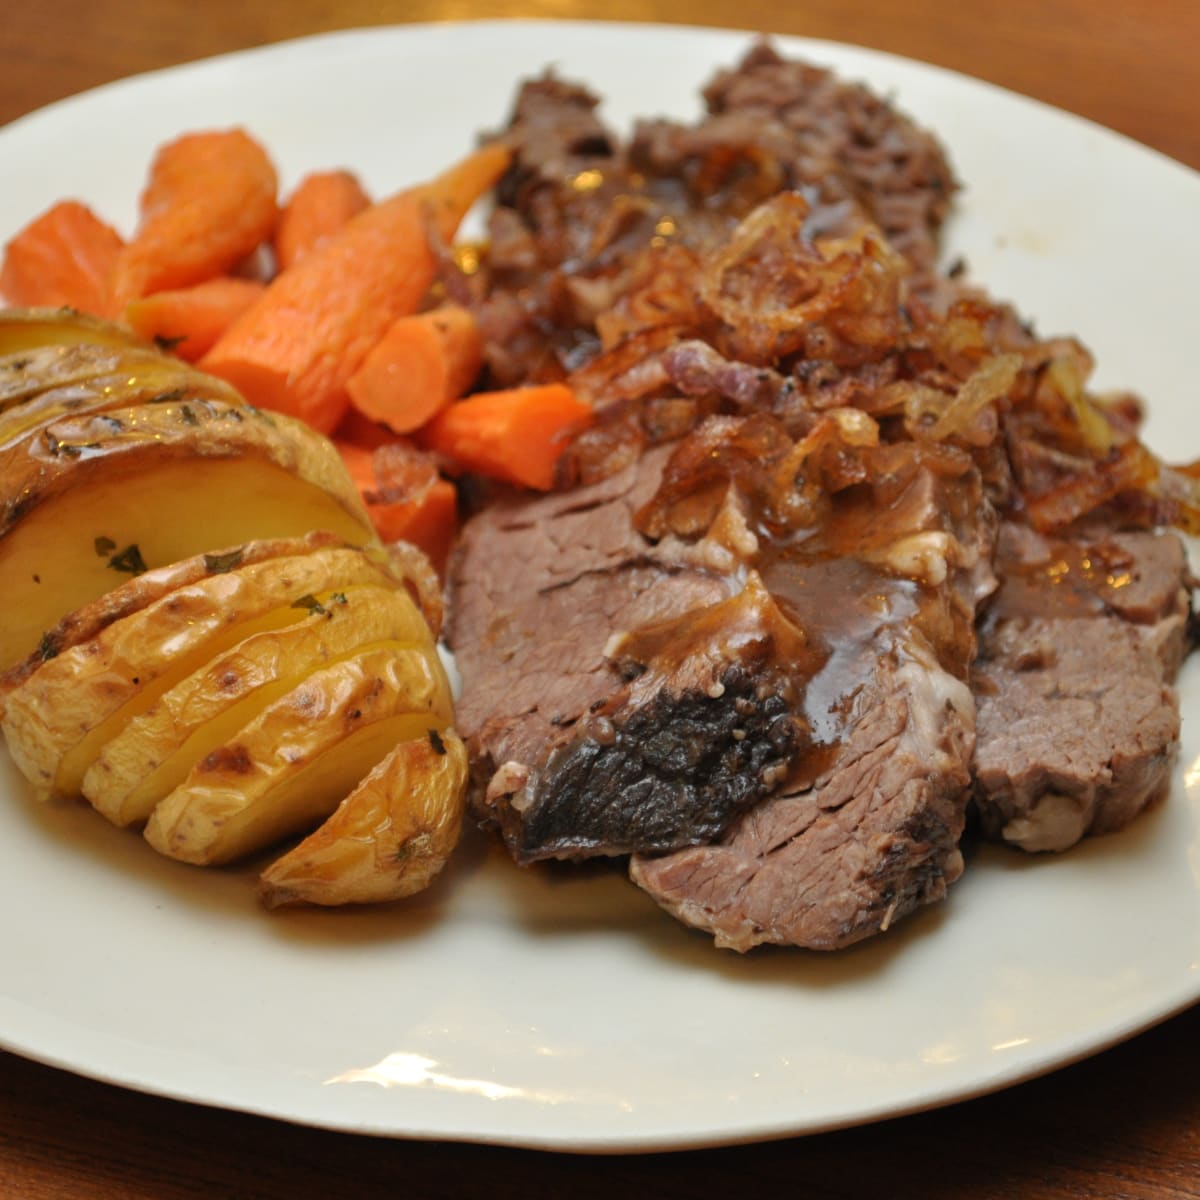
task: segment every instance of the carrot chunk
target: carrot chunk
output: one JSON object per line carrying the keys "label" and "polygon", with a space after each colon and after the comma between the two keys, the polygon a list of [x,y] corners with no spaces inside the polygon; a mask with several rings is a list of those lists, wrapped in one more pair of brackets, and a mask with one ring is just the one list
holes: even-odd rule
{"label": "carrot chunk", "polygon": [[124,242],[118,233],[78,200],[64,200],[57,203],[15,235],[6,247],[0,274],[0,291],[12,305],[35,307],[70,307],[96,316],[109,317],[116,313],[111,288],[111,276]]}
{"label": "carrot chunk", "polygon": [[330,436],[335,442],[352,444],[371,449],[395,440],[396,435],[385,426],[366,417],[354,407],[350,407]]}
{"label": "carrot chunk", "polygon": [[369,206],[370,200],[357,177],[347,170],[310,172],[302,178],[281,210],[274,237],[275,260],[279,268],[285,270],[342,228],[346,222]]}
{"label": "carrot chunk", "polygon": [[124,311],[124,321],[143,337],[169,344],[174,353],[188,361],[195,362],[214,344],[233,320],[255,302],[265,289],[265,284],[257,280],[232,276],[220,276],[185,288],[163,291],[129,302]]}
{"label": "carrot chunk", "polygon": [[443,409],[422,431],[421,441],[459,468],[536,489],[548,490],[553,486],[555,465],[569,436],[588,423],[592,410],[565,384],[553,383],[472,395]]}
{"label": "carrot chunk", "polygon": [[273,165],[261,145],[241,129],[189,133],[161,147],[155,156],[141,200],[141,214],[138,229],[117,260],[113,288],[119,305],[156,291],[183,287],[226,273],[272,236],[277,216],[277,176]]}
{"label": "carrot chunk", "polygon": [[363,499],[376,531],[384,542],[404,541],[416,546],[427,555],[440,575],[444,575],[445,568],[458,526],[457,492],[453,483],[440,477],[432,460],[418,448],[403,440],[374,448],[339,440],[335,443]]}
{"label": "carrot chunk", "polygon": [[363,362],[346,383],[351,403],[359,412],[400,435],[415,431],[448,403],[464,395],[476,378],[482,365],[483,351],[482,340],[473,312],[459,305],[448,304],[425,312],[398,318],[367,354]]}
{"label": "carrot chunk", "polygon": [[377,501],[367,505],[367,511],[380,538],[386,543],[401,541],[415,545],[427,555],[439,575],[444,577],[447,560],[457,532],[457,490],[452,482],[439,478],[417,497],[407,501]]}
{"label": "carrot chunk", "polygon": [[373,464],[373,448],[342,440],[334,438],[334,443],[360,495],[366,503],[377,493],[378,487]]}
{"label": "carrot chunk", "polygon": [[432,181],[379,202],[350,219],[342,229],[274,279],[260,300],[235,321],[199,365],[235,385],[253,404],[299,417],[326,434],[334,430],[351,402],[345,384],[396,317],[415,312],[434,279],[438,260],[429,233],[449,241],[464,215],[505,169],[510,153],[497,144],[479,150]]}

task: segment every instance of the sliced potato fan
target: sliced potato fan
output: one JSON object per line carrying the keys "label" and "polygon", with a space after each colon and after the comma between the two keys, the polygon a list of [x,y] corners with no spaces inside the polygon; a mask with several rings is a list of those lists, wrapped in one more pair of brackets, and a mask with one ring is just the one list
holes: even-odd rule
{"label": "sliced potato fan", "polygon": [[[43,664],[73,646],[94,637],[107,626],[146,607],[174,589],[268,559],[304,554],[312,550],[331,547],[346,548],[344,540],[327,531],[316,531],[303,537],[260,539],[195,555],[130,577],[92,602],[66,615],[42,635],[37,650],[0,675],[0,709],[6,695]],[[397,564],[394,556],[388,555],[389,567]]]}
{"label": "sliced potato fan", "polygon": [[439,871],[459,839],[463,814],[459,799],[467,782],[467,753],[461,740],[449,729],[400,744],[342,801],[335,813],[301,843],[262,871],[259,893],[269,907],[300,903],[331,905],[395,900],[424,889]]}
{"label": "sliced potato fan", "polygon": [[131,615],[106,627],[97,636],[50,659],[7,696],[4,728],[14,760],[38,790],[50,795],[79,795],[84,775],[104,745],[138,714],[147,710],[162,694],[222,651],[256,633],[308,622],[322,595],[331,606],[333,592],[358,584],[389,584],[386,560],[354,548],[323,548],[307,554],[263,560],[177,588]]}
{"label": "sliced potato fan", "polygon": [[0,631],[0,722],[14,760],[40,796],[83,794],[112,822],[146,825],[146,840],[163,853],[197,865],[227,862],[298,834],[309,835],[263,877],[264,902],[334,904],[396,898],[421,889],[441,867],[460,834],[466,783],[466,754],[454,732],[451,690],[435,646],[441,601],[429,563],[412,548],[381,546],[340,457],[328,441],[299,422],[250,407],[228,386],[158,351],[123,328],[63,311],[0,312],[0,567],[9,583],[8,617]]}
{"label": "sliced potato fan", "polygon": [[47,392],[75,385],[85,385],[98,378],[111,375],[120,369],[122,362],[134,356],[158,361],[159,369],[170,369],[171,363],[153,352],[151,348],[108,346],[83,342],[63,345],[52,344],[17,350],[0,355],[0,419],[16,414],[19,407]]}
{"label": "sliced potato fan", "polygon": [[[80,345],[61,348],[58,360],[50,359],[44,350],[0,358],[0,452],[9,450],[27,436],[61,419],[148,404],[175,402],[197,404],[208,399],[236,405],[241,402],[231,387],[184,364],[164,358],[160,352],[132,350],[118,351]],[[43,360],[66,379],[54,386],[23,384],[28,394],[22,395],[21,373],[7,368],[10,361],[22,366],[25,372],[37,376],[43,369]],[[100,350],[105,358],[116,361],[93,364],[93,370],[79,364],[84,352]]]}
{"label": "sliced potato fan", "polygon": [[130,328],[66,308],[0,309],[0,354],[28,351],[44,346],[60,346],[84,343],[101,346],[150,348],[150,344]]}
{"label": "sliced potato fan", "polygon": [[299,684],[317,667],[329,665],[375,644],[384,643],[433,649],[426,623],[409,595],[392,587],[357,585],[313,601],[310,619],[248,636],[173,686],[105,743],[84,777],[81,790],[93,806],[118,825],[145,820],[161,798],[182,782],[191,766],[233,736],[261,709]]}
{"label": "sliced potato fan", "polygon": [[448,726],[451,715],[451,693],[435,653],[422,648],[385,645],[310,674],[297,688],[268,706],[230,741],[199,760],[182,784],[155,807],[144,835],[159,852],[193,863],[224,863],[309,826],[330,814],[340,800],[397,744]]}
{"label": "sliced potato fan", "polygon": [[0,454],[4,506],[0,516],[0,572],[9,582],[10,618],[0,630],[0,670],[35,650],[43,631],[63,615],[109,590],[122,572],[134,573],[209,549],[251,539],[302,534],[313,529],[327,529],[359,543],[373,540],[369,519],[337,453],[329,443],[297,422],[241,406],[206,400],[145,405],[64,419],[41,428]]}

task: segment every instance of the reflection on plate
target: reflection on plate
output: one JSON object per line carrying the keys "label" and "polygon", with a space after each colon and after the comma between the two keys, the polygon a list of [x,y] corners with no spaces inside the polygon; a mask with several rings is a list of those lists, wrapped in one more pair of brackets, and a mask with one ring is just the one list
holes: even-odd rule
{"label": "reflection on plate", "polygon": [[[6,759],[0,781],[5,870],[0,875],[0,1045],[29,1056],[138,1089],[340,1129],[574,1149],[683,1147],[813,1131],[950,1102],[1047,1070],[1118,1040],[1200,998],[1200,678],[1194,662],[1183,677],[1184,747],[1171,801],[1128,831],[1052,861],[982,850],[940,910],[922,912],[885,938],[834,956],[767,950],[743,958],[716,952],[616,876],[598,869],[516,871],[483,837],[472,837],[438,886],[409,906],[380,911],[265,914],[256,908],[248,872],[205,873],[159,859],[139,841],[74,806],[36,807]],[[336,35],[255,51],[127,81],[53,107],[0,130],[0,232],[13,231],[59,196],[79,195],[126,228],[154,145],[188,128],[245,123],[272,149],[287,184],[310,167],[352,165],[376,194],[432,173],[505,117],[515,80],[553,63],[606,95],[605,115],[619,125],[638,113],[693,114],[700,82],[744,50],[749,35],[641,26],[514,24],[398,28]],[[1134,386],[1153,401],[1148,440],[1173,457],[1200,455],[1191,315],[1200,244],[1180,236],[1200,206],[1200,177],[1115,135],[972,81],[895,58],[833,45],[781,39],[781,46],[866,81],[941,133],[967,186],[949,248],[999,295],[1014,298],[1045,332],[1077,331],[1098,353],[1100,386]]]}

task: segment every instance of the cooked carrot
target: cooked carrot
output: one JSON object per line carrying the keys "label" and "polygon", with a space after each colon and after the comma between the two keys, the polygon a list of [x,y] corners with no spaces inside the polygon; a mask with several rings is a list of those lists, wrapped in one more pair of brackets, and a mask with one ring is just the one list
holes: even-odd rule
{"label": "cooked carrot", "polygon": [[96,316],[111,317],[116,311],[111,289],[111,276],[124,242],[118,233],[77,200],[61,200],[26,226],[7,244],[0,273],[0,291],[12,305],[34,307],[70,307]]}
{"label": "cooked carrot", "polygon": [[336,445],[363,499],[376,531],[384,542],[405,541],[417,546],[426,553],[441,575],[457,530],[457,491],[452,483],[439,477],[432,459],[407,441],[394,441],[374,449],[337,439]]}
{"label": "cooked carrot", "polygon": [[403,541],[418,547],[427,555],[440,576],[444,576],[447,560],[457,532],[457,490],[452,482],[439,478],[415,499],[407,501],[379,501],[367,505],[367,511],[380,538],[385,542]]}
{"label": "cooked carrot", "polygon": [[365,502],[408,500],[439,478],[437,457],[409,439],[392,436],[388,442],[378,445],[366,445],[335,438],[334,443]]}
{"label": "cooked carrot", "polygon": [[570,435],[588,423],[592,411],[566,384],[553,383],[493,392],[478,393],[446,407],[422,430],[421,441],[461,469],[541,490],[553,487],[555,465]]}
{"label": "cooked carrot", "polygon": [[334,439],[334,443],[357,489],[365,502],[375,495],[378,487],[374,470],[372,449],[339,439]]}
{"label": "cooked carrot", "polygon": [[344,442],[371,449],[395,440],[396,435],[385,426],[368,418],[351,405],[331,435],[334,442]]}
{"label": "cooked carrot", "polygon": [[351,218],[369,206],[370,200],[357,177],[348,170],[310,172],[300,180],[281,210],[274,238],[275,257],[279,268],[286,269],[338,231]]}
{"label": "cooked carrot", "polygon": [[353,407],[372,420],[382,423],[398,435],[415,431],[449,402],[460,397],[471,387],[482,365],[482,340],[474,314],[460,305],[447,304],[425,312],[397,318],[369,352],[346,384]]}
{"label": "cooked carrot", "polygon": [[155,291],[180,288],[227,273],[272,235],[277,217],[277,172],[260,144],[241,129],[191,133],[161,147],[155,156],[141,200],[141,215],[137,231],[118,258],[113,284],[119,306]]}
{"label": "cooked carrot", "polygon": [[372,460],[378,495],[373,498],[386,501],[409,500],[439,478],[438,457],[410,439],[393,437],[389,442],[373,449]]}
{"label": "cooked carrot", "polygon": [[242,315],[201,361],[201,366],[231,383],[256,405],[296,415],[324,433],[334,430],[349,405],[346,382],[395,318],[416,310],[436,275],[437,258],[429,233],[448,241],[467,211],[504,171],[510,155],[504,148],[494,145],[481,149],[430,182],[374,204],[347,222],[338,232],[274,279],[260,300]]}
{"label": "cooked carrot", "polygon": [[231,276],[220,276],[186,288],[162,291],[130,302],[124,310],[124,322],[144,337],[168,344],[175,354],[193,363],[208,350],[237,316],[255,302],[265,289],[265,284],[254,279]]}

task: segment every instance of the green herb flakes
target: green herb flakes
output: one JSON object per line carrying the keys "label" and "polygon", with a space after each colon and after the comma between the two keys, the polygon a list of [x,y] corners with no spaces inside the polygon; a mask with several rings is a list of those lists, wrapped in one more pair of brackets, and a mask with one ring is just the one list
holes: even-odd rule
{"label": "green herb flakes", "polygon": [[313,594],[306,594],[293,602],[291,607],[306,610],[310,615],[319,616],[330,616],[329,612],[317,599]]}
{"label": "green herb flakes", "polygon": [[243,548],[239,547],[223,553],[204,555],[204,562],[206,570],[209,574],[220,574],[229,572],[241,565],[244,555]]}
{"label": "green herb flakes", "polygon": [[135,542],[110,558],[108,562],[109,568],[132,575],[138,575],[143,573],[148,569],[137,544]]}

